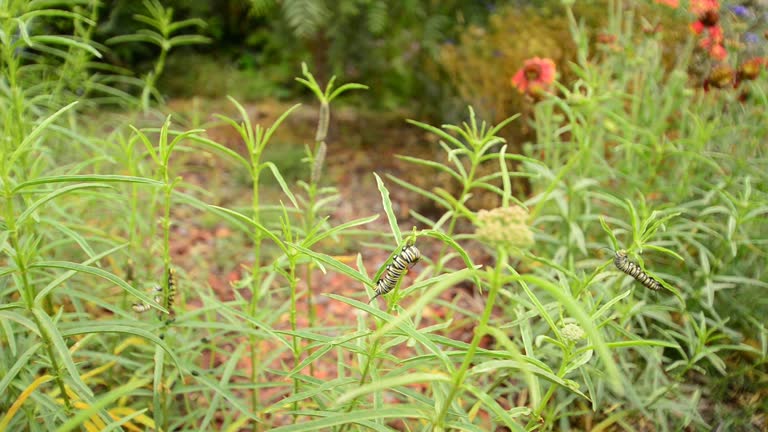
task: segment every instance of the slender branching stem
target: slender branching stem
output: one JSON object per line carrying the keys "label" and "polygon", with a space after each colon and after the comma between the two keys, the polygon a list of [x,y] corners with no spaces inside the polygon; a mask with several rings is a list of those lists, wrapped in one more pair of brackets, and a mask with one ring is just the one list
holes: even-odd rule
{"label": "slender branching stem", "polygon": [[474,359],[477,349],[482,338],[487,333],[487,326],[491,316],[496,300],[497,295],[503,282],[502,268],[505,268],[508,257],[506,251],[502,248],[497,248],[497,262],[495,267],[489,271],[491,277],[488,295],[481,318],[477,326],[475,327],[473,337],[470,343],[461,365],[454,375],[449,392],[438,412],[434,423],[436,427],[444,427],[445,420],[450,406],[460,392],[466,378],[466,374]]}

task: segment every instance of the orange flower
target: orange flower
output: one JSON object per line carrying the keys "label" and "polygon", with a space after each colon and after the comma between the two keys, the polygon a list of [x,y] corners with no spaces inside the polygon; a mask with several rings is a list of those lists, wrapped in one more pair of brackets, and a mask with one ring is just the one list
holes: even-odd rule
{"label": "orange flower", "polygon": [[716,60],[721,61],[726,59],[728,54],[724,46],[722,45],[714,45],[709,51],[709,53],[712,59]]}
{"label": "orange flower", "polygon": [[754,80],[759,76],[761,68],[768,65],[768,61],[764,58],[760,57],[756,57],[746,61],[741,65],[738,71],[737,76],[739,80]]}
{"label": "orange flower", "polygon": [[523,67],[515,73],[511,80],[511,84],[519,91],[530,95],[534,92],[538,93],[547,90],[555,80],[556,65],[551,59],[535,57],[525,61]]}
{"label": "orange flower", "polygon": [[679,7],[679,0],[656,0],[654,1],[658,4],[662,4],[672,8],[676,8]]}
{"label": "orange flower", "polygon": [[718,0],[690,0],[690,12],[698,16],[700,16],[708,12],[719,12],[720,5]]}

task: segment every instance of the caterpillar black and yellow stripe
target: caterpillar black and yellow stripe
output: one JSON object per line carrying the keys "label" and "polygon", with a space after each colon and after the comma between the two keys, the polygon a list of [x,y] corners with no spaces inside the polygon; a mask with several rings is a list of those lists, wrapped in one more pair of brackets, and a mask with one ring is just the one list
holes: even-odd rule
{"label": "caterpillar black and yellow stripe", "polygon": [[412,268],[421,258],[421,253],[414,245],[406,245],[401,252],[393,257],[392,262],[388,265],[381,278],[376,283],[375,295],[370,299],[368,303],[372,302],[377,297],[388,293],[394,288],[406,269]]}
{"label": "caterpillar black and yellow stripe", "polygon": [[647,288],[656,291],[660,290],[662,287],[661,283],[656,280],[645,272],[642,269],[639,265],[629,260],[625,250],[620,250],[615,253],[614,263],[617,268],[626,274],[631,276]]}

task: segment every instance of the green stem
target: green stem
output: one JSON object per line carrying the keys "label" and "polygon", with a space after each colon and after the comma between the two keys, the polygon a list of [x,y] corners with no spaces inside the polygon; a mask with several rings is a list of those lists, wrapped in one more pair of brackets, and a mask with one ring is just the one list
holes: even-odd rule
{"label": "green stem", "polygon": [[[34,301],[35,295],[34,288],[29,281],[24,251],[20,249],[19,233],[16,223],[15,212],[11,187],[12,183],[9,177],[4,176],[3,180],[6,206],[5,207],[6,211],[4,215],[10,237],[11,248],[15,251],[13,259],[21,276],[21,288],[20,292],[27,308],[30,312],[34,307]],[[71,410],[71,405],[60,371],[56,356],[53,350],[53,343],[49,335],[37,316],[33,313],[36,325],[44,343],[54,375],[67,411]]]}
{"label": "green stem", "polygon": [[[364,385],[368,377],[369,371],[374,360],[379,346],[380,339],[378,338],[373,341],[371,348],[368,352],[367,358],[358,383],[358,387]],[[359,397],[353,398],[345,410],[346,413],[352,412],[351,411],[356,408]],[[343,432],[347,430],[350,424],[351,423],[345,423],[340,430],[340,432]]]}
{"label": "green stem", "polygon": [[[479,163],[477,158],[471,156],[471,162],[470,171],[464,184],[462,191],[457,199],[457,202],[463,204],[467,195],[470,191]],[[445,235],[452,236],[458,221],[460,206],[456,204],[452,210],[452,215]],[[437,259],[435,263],[434,275],[439,275],[443,268],[442,265],[442,259],[448,247],[445,243],[443,243]]]}
{"label": "green stem", "polygon": [[[251,299],[248,312],[250,317],[255,318],[257,307],[260,301],[261,294],[260,289],[260,273],[261,233],[258,229],[254,228],[252,235],[254,260],[251,269]],[[251,396],[252,412],[259,413],[260,401],[257,384],[259,380],[260,353],[258,350],[258,341],[254,333],[249,337],[249,341],[251,348],[251,367],[250,376],[253,386],[253,390]],[[253,189],[252,192],[252,219],[256,224],[260,224],[259,201],[259,153],[252,153],[251,164]],[[252,430],[256,431],[260,430],[260,423],[254,421],[252,425]]]}
{"label": "green stem", "polygon": [[[325,142],[327,134],[330,118],[329,102],[322,100],[321,104],[315,138],[315,146],[311,162],[312,163],[309,182],[308,195],[308,200],[304,228],[304,233],[309,233],[313,229],[316,219],[315,208],[317,200],[317,193],[318,185],[324,163],[327,146]],[[316,320],[316,313],[315,306],[313,302],[312,276],[314,265],[314,261],[309,261],[305,268],[305,278],[307,289],[307,294],[308,322],[310,328],[314,327]],[[310,375],[314,377],[314,362],[309,365],[310,371]]]}
{"label": "green stem", "polygon": [[[359,381],[358,386],[365,384],[372,363],[375,358],[378,347],[379,346],[380,338],[376,338],[372,344],[373,348],[369,351],[368,356]],[[401,277],[396,283],[395,287],[389,295],[397,298],[400,287],[404,277]],[[347,407],[345,412],[349,413],[356,407],[360,396],[353,399]],[[387,313],[392,313],[395,305],[395,301],[390,302],[388,301]],[[344,431],[349,427],[349,424],[345,424],[341,430]],[[408,270],[406,270],[406,275]]]}
{"label": "green stem", "polygon": [[[558,384],[551,383],[547,391],[534,411],[526,427],[527,430],[531,430],[535,424],[539,424],[539,418],[546,407],[549,401],[558,387]],[[565,375],[567,365],[570,361],[570,350],[565,350],[564,356],[557,374],[560,379]]]}
{"label": "green stem", "polygon": [[496,299],[499,290],[502,284],[502,269],[506,267],[508,257],[505,249],[499,248],[497,251],[497,262],[492,275],[488,295],[483,313],[477,327],[475,327],[473,337],[467,350],[467,352],[459,369],[455,374],[448,396],[443,402],[434,423],[435,427],[441,427],[444,429],[445,420],[450,406],[452,402],[458,395],[463,385],[468,370],[473,360],[481,339],[487,333],[487,327]]}
{"label": "green stem", "polygon": [[[167,161],[161,168],[162,177],[165,185],[163,191],[163,220],[162,224],[163,234],[163,279],[162,283],[163,295],[163,305],[168,306],[167,300],[170,294],[168,284],[169,274],[171,267],[170,244],[171,217],[170,213],[172,201],[173,184],[170,179],[168,163]],[[155,412],[155,418],[156,424],[161,425],[163,430],[166,430],[168,416],[166,399],[167,395],[163,390],[159,395],[155,395],[156,399],[155,404],[156,408],[161,407],[160,412]],[[162,350],[157,350],[155,357],[156,361],[157,375],[160,379],[159,388],[163,388],[162,382],[164,375],[164,360],[165,352]],[[171,156],[169,155],[163,159],[169,161]]]}
{"label": "green stem", "polygon": [[[296,264],[295,260],[292,256],[289,260],[289,273],[290,295],[291,306],[290,309],[290,321],[291,329],[293,333],[292,338],[292,347],[294,358],[294,367],[299,365],[301,356],[301,350],[298,338],[296,334],[297,328],[297,280],[295,272],[296,268]],[[293,394],[298,394],[299,390],[299,382],[298,378],[294,376],[293,381]],[[293,401],[293,411],[298,411],[298,401]],[[293,422],[295,423],[297,416],[293,416]]]}
{"label": "green stem", "polygon": [[[36,325],[41,336],[53,370],[56,382],[64,400],[65,408],[67,411],[71,411],[71,403],[67,394],[65,385],[60,373],[60,367],[52,347],[53,343],[47,331],[40,321],[38,316],[36,314],[32,314]],[[24,283],[27,283],[26,273],[23,274]],[[32,305],[28,305],[28,309],[32,309]]]}

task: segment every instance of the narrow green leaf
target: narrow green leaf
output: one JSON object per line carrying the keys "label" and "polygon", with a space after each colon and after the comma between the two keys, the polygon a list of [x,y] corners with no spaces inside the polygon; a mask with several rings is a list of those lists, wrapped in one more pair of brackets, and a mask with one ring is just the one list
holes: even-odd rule
{"label": "narrow green leaf", "polygon": [[[171,154],[178,143],[185,139],[192,139],[190,138],[197,135],[195,134],[206,132],[202,129],[194,129],[186,131],[177,134],[168,146],[165,157],[165,164],[167,167]],[[168,131],[165,132],[168,133]]]}
{"label": "narrow green leaf", "polygon": [[[84,273],[91,274],[106,279],[111,282],[127,291],[139,299],[164,313],[168,313],[168,311],[156,302],[145,293],[133,287],[117,276],[111,273],[101,269],[85,265],[63,261],[46,261],[34,263],[29,268],[57,268]],[[36,297],[37,305],[42,299],[42,297]]]}
{"label": "narrow green leaf", "polygon": [[12,366],[8,369],[0,382],[0,394],[7,394],[6,391],[11,382],[23,368],[27,366],[30,359],[38,350],[42,345],[39,343],[33,343],[25,352],[18,356]]}
{"label": "narrow green leaf", "polygon": [[[79,102],[75,101],[57,111],[45,119],[30,132],[24,139],[10,156],[7,163],[9,166],[13,166],[22,153],[26,151],[29,146],[39,137],[48,126],[64,113],[76,105]],[[22,186],[18,185],[14,188],[14,192]]]}
{"label": "narrow green leaf", "polygon": [[386,408],[366,410],[356,410],[352,412],[334,414],[324,418],[280,427],[272,429],[273,432],[312,432],[329,429],[333,427],[348,424],[359,424],[367,420],[375,420],[392,418],[401,419],[406,419],[410,418],[428,420],[432,413],[422,408],[403,406],[399,406],[395,408]]}
{"label": "narrow green leaf", "polygon": [[455,147],[453,148],[464,148],[465,146],[461,141],[444,131],[438,128],[425,123],[419,122],[414,120],[408,119],[406,122],[433,133],[438,136],[447,141]]}
{"label": "narrow green leaf", "polygon": [[[651,346],[673,348],[680,348],[679,344],[669,342],[660,340],[629,340],[627,341],[623,341],[607,342],[606,345],[610,348],[627,348],[643,346]],[[586,351],[594,350],[594,345],[587,345],[580,348],[575,354],[580,354]]]}
{"label": "narrow green leaf", "polygon": [[152,396],[154,421],[160,425],[165,423],[167,411],[163,410],[163,397],[164,369],[165,357],[160,347],[156,345],[155,348],[153,365],[154,365],[152,381]]}
{"label": "narrow green leaf", "polygon": [[301,106],[301,104],[295,104],[283,113],[266,131],[261,142],[265,145],[271,138],[271,137],[277,129],[282,123],[290,114]]}
{"label": "narrow green leaf", "polygon": [[233,407],[239,412],[257,423],[263,423],[263,420],[253,413],[247,405],[243,403],[242,395],[236,394],[228,388],[222,387],[221,384],[202,375],[192,377],[194,380],[211,390],[217,395],[219,395],[227,401]]}
{"label": "narrow green leaf", "polygon": [[462,385],[471,393],[477,397],[480,402],[488,408],[490,412],[494,414],[502,421],[504,425],[508,427],[514,431],[523,432],[526,430],[518,424],[513,418],[508,411],[503,408],[491,397],[485,391],[467,383]]}
{"label": "narrow green leaf", "polygon": [[290,245],[294,248],[303,253],[335,270],[336,271],[356,280],[369,287],[373,287],[373,284],[369,278],[355,269],[328,255],[313,251],[302,246],[296,245]]}
{"label": "narrow green leaf", "polygon": [[83,183],[79,184],[69,185],[49,193],[33,203],[23,212],[19,216],[17,220],[17,225],[22,225],[26,220],[29,217],[41,206],[50,201],[60,196],[73,191],[88,188],[107,188],[111,186],[94,183]]}
{"label": "narrow green leaf", "polygon": [[193,135],[189,137],[190,140],[201,144],[206,147],[210,148],[234,160],[244,167],[250,171],[251,165],[249,161],[248,161],[237,152],[225,146],[210,139],[197,135]]}
{"label": "narrow green leaf", "polygon": [[154,146],[146,135],[140,130],[131,125],[128,126],[134,131],[134,135],[131,139],[131,141],[138,139],[140,140],[151,157],[157,166],[161,164],[160,159]]}
{"label": "narrow green leaf", "polygon": [[267,414],[281,410],[289,407],[292,403],[311,398],[319,394],[326,395],[332,390],[338,389],[354,383],[358,383],[360,380],[353,378],[339,378],[325,382],[317,386],[311,387],[308,390],[296,393],[277,402],[263,410],[263,413]]}
{"label": "narrow green leaf", "polygon": [[463,182],[462,176],[458,173],[447,166],[438,162],[430,160],[415,157],[400,155],[394,155],[398,159],[403,160],[417,165],[424,166],[435,169],[448,174],[459,182]]}
{"label": "narrow green leaf", "polygon": [[83,183],[90,182],[97,182],[110,183],[114,182],[123,183],[132,183],[145,184],[153,186],[162,186],[164,183],[150,179],[141,177],[118,175],[63,175],[59,176],[41,177],[23,182],[17,185],[13,188],[13,192],[15,193],[27,187],[48,184],[67,182],[79,182]]}
{"label": "narrow green leaf", "polygon": [[366,90],[370,88],[366,85],[355,83],[348,83],[339,87],[332,92],[326,101],[330,102],[338,96],[347,91],[356,89],[359,90]]}
{"label": "narrow green leaf", "polygon": [[261,165],[268,167],[279,184],[281,188],[286,195],[294,206],[297,210],[299,207],[295,197],[286,183],[279,170],[275,164],[271,162],[265,162]]}
{"label": "narrow green leaf", "polygon": [[168,40],[169,44],[173,47],[181,46],[186,45],[207,44],[211,42],[211,39],[207,37],[199,35],[193,35],[181,35],[175,36]]}
{"label": "narrow green leaf", "polygon": [[178,30],[187,27],[197,27],[203,29],[207,27],[206,21],[200,18],[192,18],[174,22],[167,26],[168,33],[174,33]]}
{"label": "narrow green leaf", "polygon": [[349,228],[367,224],[379,218],[379,215],[374,215],[372,216],[356,219],[328,229],[316,235],[306,238],[302,244],[303,247],[308,248],[314,244],[326,238],[331,237]]}
{"label": "narrow green leaf", "polygon": [[73,38],[72,36],[68,37],[49,35],[37,35],[30,38],[33,43],[35,44],[39,43],[45,45],[49,45],[53,44],[58,45],[63,45],[68,47],[80,49],[88,52],[97,58],[101,58],[102,54],[92,46],[86,43]]}
{"label": "narrow green leaf", "polygon": [[[18,302],[16,303],[3,304],[0,308],[0,317],[4,323],[12,321],[17,323],[24,327],[37,337],[41,337],[37,325],[30,319],[20,313],[17,313],[12,310],[19,309],[26,309],[23,303]],[[15,306],[23,306],[21,307],[13,307]]]}
{"label": "narrow green leaf", "polygon": [[[336,347],[336,345],[330,344],[326,344],[322,346],[315,350],[300,363],[291,370],[287,375],[288,378],[294,379],[296,374],[301,372],[304,368],[309,366],[311,364],[316,360],[323,356]],[[282,400],[281,404],[285,402]]]}
{"label": "narrow green leaf", "polygon": [[[538,313],[539,317],[543,319],[547,323],[551,330],[559,341],[563,340],[559,330],[559,329],[555,322],[555,319],[549,314],[544,306],[538,298],[528,286],[525,281],[519,281],[521,286],[531,302],[534,306]],[[517,275],[516,271],[514,274]]]}
{"label": "narrow green leaf", "polygon": [[399,228],[389,196],[389,192],[378,175],[374,173],[379,190],[381,194],[382,202],[387,217],[396,242],[398,245],[402,244],[402,235]]}
{"label": "narrow green leaf", "polygon": [[452,382],[451,376],[441,373],[408,373],[410,374],[400,375],[388,378],[384,378],[358,387],[345,393],[336,400],[336,404],[342,404],[357,397],[371,393],[394,389],[400,386],[405,386],[413,384],[437,382],[444,382],[448,383]]}
{"label": "narrow green leaf", "polygon": [[514,360],[490,360],[475,366],[470,369],[470,374],[475,375],[480,375],[485,376],[498,374],[498,370],[508,369],[523,370],[529,371],[542,378],[553,383],[557,384],[567,390],[575,393],[589,400],[586,394],[577,389],[573,385],[549,371],[541,368],[529,362],[521,362]]}
{"label": "narrow green leaf", "polygon": [[647,244],[643,246],[645,248],[658,251],[664,253],[665,253],[676,258],[681,261],[685,261],[685,259],[677,253],[674,251],[665,247],[649,244]]}
{"label": "narrow green leaf", "polygon": [[603,315],[610,310],[613,305],[625,298],[631,293],[631,290],[628,290],[618,295],[599,308],[598,310],[591,315],[592,319],[596,322]]}
{"label": "narrow green leaf", "polygon": [[396,177],[387,174],[387,178],[402,187],[418,194],[427,198],[446,209],[452,209],[449,203],[444,200],[437,195],[424,189],[409,183]]}
{"label": "narrow green leaf", "polygon": [[[445,243],[457,252],[462,259],[467,269],[481,268],[479,266],[475,266],[467,252],[452,238],[441,231],[433,230],[425,230],[420,232],[420,235],[422,235],[438,239]],[[473,279],[478,289],[482,289],[481,283],[476,274],[474,274]]]}
{"label": "narrow green leaf", "polygon": [[607,224],[603,216],[600,216],[599,219],[601,226],[603,229],[609,236],[612,242],[613,247],[614,251],[620,249],[618,242],[615,236],[610,228]]}
{"label": "narrow green leaf", "polygon": [[515,120],[521,116],[521,114],[517,113],[503,120],[495,126],[490,129],[485,135],[489,137],[498,135],[498,132],[510,123]]}
{"label": "narrow green leaf", "polygon": [[505,156],[507,148],[507,145],[503,145],[499,153],[499,159],[500,169],[502,176],[503,191],[502,200],[502,207],[506,207],[509,206],[509,201],[511,197],[511,184],[507,167],[506,162]]}
{"label": "narrow green leaf", "polygon": [[[40,326],[40,330],[46,334],[46,338],[52,343],[52,348],[56,355],[59,362],[62,363],[74,385],[74,388],[79,396],[87,402],[93,397],[93,393],[82,380],[73,360],[70,351],[63,338],[49,316],[40,307],[34,306],[31,311],[35,315],[36,321]],[[58,374],[58,371],[53,372]]]}
{"label": "narrow green leaf", "polygon": [[242,219],[231,214],[223,211],[193,196],[174,189],[172,192],[173,196],[180,202],[206,212],[210,212],[220,217],[237,228],[250,235],[252,234],[249,222],[248,224],[244,223]]}
{"label": "narrow green leaf", "polygon": [[46,17],[65,18],[69,21],[77,20],[89,25],[90,26],[95,26],[98,24],[86,16],[81,14],[69,11],[57,9],[39,9],[27,12],[20,16],[18,18],[20,22],[28,22],[34,18],[39,17]]}
{"label": "narrow green leaf", "polygon": [[132,43],[136,42],[147,43],[158,45],[158,39],[162,39],[155,35],[143,34],[137,33],[133,33],[135,34],[121,35],[109,38],[104,42],[108,45],[112,45],[124,43]]}
{"label": "narrow green leaf", "polygon": [[66,226],[59,221],[47,218],[41,218],[41,222],[46,224],[52,228],[59,231],[70,238],[85,252],[88,257],[92,257],[96,255],[95,252],[88,242],[82,235]]}

